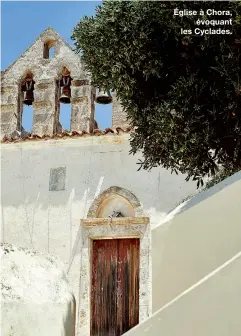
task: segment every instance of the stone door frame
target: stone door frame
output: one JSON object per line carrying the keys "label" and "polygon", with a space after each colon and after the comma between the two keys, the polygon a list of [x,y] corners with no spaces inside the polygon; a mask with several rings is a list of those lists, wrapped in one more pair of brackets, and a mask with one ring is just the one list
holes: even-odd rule
{"label": "stone door frame", "polygon": [[78,326],[77,326],[79,335],[90,336],[91,302],[91,276],[92,248],[93,240],[102,239],[140,238],[140,271],[139,304],[139,323],[143,322],[146,318],[150,316],[151,310],[151,279],[150,256],[151,252],[150,237],[150,226],[148,217],[126,217],[122,218],[89,218],[81,220],[83,243],[81,249],[82,260],[80,272],[81,282],[79,300]]}

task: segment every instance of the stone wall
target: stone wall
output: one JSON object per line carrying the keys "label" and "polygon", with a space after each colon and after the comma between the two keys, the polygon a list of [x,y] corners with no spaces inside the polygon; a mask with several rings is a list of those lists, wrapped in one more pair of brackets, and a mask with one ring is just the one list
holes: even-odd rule
{"label": "stone wall", "polygon": [[119,127],[124,128],[126,128],[130,126],[128,119],[127,121],[127,117],[126,113],[125,113],[120,101],[117,99],[116,94],[115,92],[111,94],[113,99],[112,104],[112,127],[115,128]]}
{"label": "stone wall", "polygon": [[[27,73],[32,73],[35,84],[33,110],[33,124],[32,133],[39,135],[51,135],[56,132],[58,121],[58,104],[56,100],[57,90],[56,82],[60,77],[64,66],[68,69],[73,79],[72,86],[72,98],[71,102],[72,106],[71,131],[90,131],[93,127],[94,120],[93,91],[89,77],[85,71],[80,57],[73,52],[70,47],[52,28],[48,28],[40,36],[25,52],[22,56],[13,63],[10,67],[6,69],[2,75],[2,95],[1,108],[2,112],[1,129],[2,137],[5,135],[10,136],[15,130],[21,130],[21,123],[22,103],[20,87],[22,81]],[[54,49],[54,59],[44,59],[44,46],[50,39]]]}
{"label": "stone wall", "polygon": [[[1,102],[2,117],[1,122],[1,137],[17,135],[16,131],[24,133],[22,125],[23,100],[21,90],[21,83],[27,74],[31,73],[35,82],[33,110],[33,122],[32,133],[40,136],[45,135],[52,135],[62,130],[61,125],[59,125],[59,91],[55,82],[60,78],[64,66],[68,69],[72,78],[71,87],[71,131],[83,131],[92,132],[95,127],[94,112],[95,114],[95,88],[91,86],[91,81],[82,64],[80,56],[74,53],[71,48],[52,28],[47,28],[36,40],[17,60],[4,71],[1,74],[2,95]],[[115,93],[113,93],[112,116],[112,128],[120,127],[125,128],[129,126],[126,116],[120,103],[117,99]],[[46,44],[54,48],[54,57],[51,59],[46,57]]]}

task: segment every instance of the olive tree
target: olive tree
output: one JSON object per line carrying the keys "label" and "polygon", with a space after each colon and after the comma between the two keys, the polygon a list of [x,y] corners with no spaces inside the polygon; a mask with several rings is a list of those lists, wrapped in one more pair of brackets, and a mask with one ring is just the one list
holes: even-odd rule
{"label": "olive tree", "polygon": [[[84,17],[74,28],[72,36],[77,54],[81,53],[83,61],[92,78],[93,85],[109,90],[115,90],[127,114],[131,126],[136,128],[130,140],[132,154],[143,152],[139,168],[148,170],[160,165],[173,171],[187,174],[187,180],[192,178],[202,184],[204,175],[215,176],[219,167],[235,171],[241,168],[241,2],[205,2],[201,1],[183,2],[134,1],[103,1],[102,5],[98,6],[94,17]],[[190,15],[182,15],[184,9],[188,9]]]}

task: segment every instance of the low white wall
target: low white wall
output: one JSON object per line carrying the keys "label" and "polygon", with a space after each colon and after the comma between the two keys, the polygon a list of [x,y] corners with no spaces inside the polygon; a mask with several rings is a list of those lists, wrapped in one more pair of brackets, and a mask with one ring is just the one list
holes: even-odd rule
{"label": "low white wall", "polygon": [[35,304],[12,301],[13,302],[2,302],[2,320],[1,335],[4,336],[41,336],[45,335],[62,336],[74,336],[75,334],[74,325],[75,321],[74,317],[75,311],[74,305],[71,301],[59,304],[60,303],[48,303],[44,305]]}
{"label": "low white wall", "polygon": [[71,291],[63,270],[63,265],[58,259],[50,255],[31,250],[19,248],[9,244],[1,244],[1,274],[0,278],[1,288],[1,336],[41,336],[45,335],[58,336],[75,336],[75,299]]}
{"label": "low white wall", "polygon": [[241,258],[240,256],[228,265],[197,287],[181,297],[176,301],[158,311],[146,321],[129,331],[125,336],[140,336],[144,335],[153,336],[225,336],[240,336],[241,324],[240,314],[241,306],[240,300],[241,296]]}
{"label": "low white wall", "polygon": [[[205,191],[192,199],[191,201],[194,205],[196,200],[196,204],[176,216],[168,222],[152,230],[152,279],[153,301],[153,312],[157,311],[165,304],[179,294],[198,281],[207,274],[236,254],[241,250],[241,173],[237,173],[234,177],[230,178],[230,184],[215,194],[210,190]],[[213,190],[219,190],[218,186]],[[199,203],[200,198],[203,200]]]}
{"label": "low white wall", "polygon": [[199,194],[173,212],[180,212],[170,220],[152,230],[152,285],[153,310],[154,314],[145,321],[129,331],[126,335],[131,336],[140,336],[144,335],[153,336],[240,336],[241,322],[240,316],[241,306],[240,300],[241,296],[241,171],[212,188]]}

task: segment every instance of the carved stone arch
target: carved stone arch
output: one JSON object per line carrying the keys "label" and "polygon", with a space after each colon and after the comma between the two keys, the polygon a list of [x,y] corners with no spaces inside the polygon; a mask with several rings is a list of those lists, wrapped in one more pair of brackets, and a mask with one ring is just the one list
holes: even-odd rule
{"label": "carved stone arch", "polygon": [[78,75],[79,70],[77,66],[72,62],[61,62],[58,67],[57,74],[58,77],[61,77],[62,73],[64,68],[67,68],[71,74],[71,76],[72,78],[76,76],[77,73]]}
{"label": "carved stone arch", "polygon": [[50,59],[50,54],[49,52],[51,48],[54,48],[54,55],[56,55],[56,46],[57,42],[55,37],[50,36],[46,37],[43,41],[43,58],[46,59]]}
{"label": "carved stone arch", "polygon": [[24,69],[23,69],[19,75],[18,74],[17,81],[18,85],[20,85],[22,81],[26,78],[27,75],[31,75],[34,80],[36,76],[35,69],[30,68],[26,68]]}
{"label": "carved stone arch", "polygon": [[31,78],[34,82],[35,84],[36,77],[36,73],[34,70],[34,69],[27,67],[29,68],[24,68],[18,76],[17,79],[17,88],[18,92],[17,97],[17,110],[16,119],[17,119],[16,123],[16,127],[13,134],[15,133],[15,131],[21,132],[21,135],[27,134],[29,133],[25,131],[22,124],[23,112],[24,108],[23,106],[24,94],[22,90],[22,85],[25,80],[27,77]]}
{"label": "carved stone arch", "polygon": [[68,65],[64,64],[60,64],[62,65],[58,66],[57,74],[57,78],[60,78],[63,74],[64,70],[67,69],[71,75],[72,72],[71,69]]}
{"label": "carved stone arch", "polygon": [[138,217],[143,216],[143,211],[142,206],[140,202],[136,196],[130,191],[126,189],[116,186],[112,186],[100,194],[93,202],[87,214],[87,218],[106,218],[112,215],[113,211],[117,212],[121,212],[124,217]]}
{"label": "carved stone arch", "polygon": [[[81,256],[81,267],[80,271],[82,284],[80,291],[80,295],[82,299],[81,304],[80,317],[79,322],[84,334],[91,334],[90,325],[91,327],[90,319],[92,316],[92,284],[93,257],[94,243],[98,240],[117,240],[126,239],[130,240],[133,238],[139,240],[139,251],[135,250],[139,255],[139,275],[137,280],[139,284],[139,321],[140,323],[149,317],[151,313],[151,265],[150,261],[151,247],[151,234],[149,222],[149,218],[144,216],[141,204],[137,197],[129,190],[116,186],[112,186],[103,192],[93,201],[86,218],[81,220],[82,232],[82,243],[80,252]],[[113,210],[112,205],[117,205],[119,201],[129,213],[123,218],[116,216],[109,218],[107,210],[107,219],[105,211],[106,208]],[[119,260],[124,263],[124,257],[120,256]],[[104,212],[106,216],[102,216]]]}

